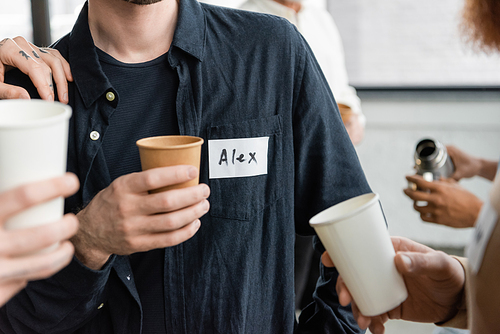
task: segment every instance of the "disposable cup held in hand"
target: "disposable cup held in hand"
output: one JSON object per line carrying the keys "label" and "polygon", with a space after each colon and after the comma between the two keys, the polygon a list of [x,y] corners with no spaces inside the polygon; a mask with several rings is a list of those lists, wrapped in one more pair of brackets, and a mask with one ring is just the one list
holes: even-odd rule
{"label": "disposable cup held in hand", "polygon": [[[140,139],[136,143],[139,149],[142,169],[147,170],[153,168],[180,165],[191,165],[200,168],[201,148],[204,141],[202,138],[191,136],[184,136],[175,135],[171,136],[159,136]],[[150,191],[153,193],[169,190],[193,186],[199,184],[199,176],[190,181],[160,188]]]}
{"label": "disposable cup held in hand", "polygon": [[408,295],[402,276],[398,272],[394,263],[395,252],[386,225],[386,221],[379,202],[378,194],[370,193],[346,200],[325,210],[310,219],[310,224],[315,230],[334,263],[362,314],[366,316],[373,316],[381,314],[393,309],[403,302]]}
{"label": "disposable cup held in hand", "polygon": [[349,106],[339,103],[338,106],[339,111],[344,124],[348,123],[353,115],[354,114],[352,110]]}
{"label": "disposable cup held in hand", "polygon": [[[66,171],[66,164],[69,120],[72,112],[69,106],[56,102],[51,102],[40,100],[1,100],[0,105],[0,192],[25,184],[64,175]],[[6,229],[15,229],[26,228],[41,225],[61,219],[64,212],[64,199],[61,197],[45,203],[40,204],[9,218],[5,225]]]}

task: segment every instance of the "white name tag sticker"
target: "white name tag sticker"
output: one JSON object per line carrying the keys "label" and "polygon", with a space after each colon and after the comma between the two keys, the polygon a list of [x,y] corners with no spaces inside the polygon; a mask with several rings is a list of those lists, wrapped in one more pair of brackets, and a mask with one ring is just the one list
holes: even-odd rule
{"label": "white name tag sticker", "polygon": [[255,138],[242,138],[234,139],[208,140],[209,166],[209,179],[225,178],[245,177],[268,174],[268,147],[269,137],[259,137]]}
{"label": "white name tag sticker", "polygon": [[482,264],[484,253],[497,222],[498,218],[498,215],[491,205],[489,200],[484,203],[477,219],[471,241],[466,250],[466,255],[469,260],[469,264],[474,274],[477,274]]}

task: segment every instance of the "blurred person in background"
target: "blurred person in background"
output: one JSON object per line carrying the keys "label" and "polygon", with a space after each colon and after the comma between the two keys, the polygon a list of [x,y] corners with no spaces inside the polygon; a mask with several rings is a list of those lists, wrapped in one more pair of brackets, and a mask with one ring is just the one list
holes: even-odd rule
{"label": "blurred person in background", "polygon": [[[473,227],[479,215],[481,209],[483,205],[483,201],[460,185],[458,181],[463,178],[470,178],[476,176],[484,178],[490,181],[494,180],[498,165],[496,161],[475,157],[468,154],[453,146],[447,146],[447,152],[455,167],[454,173],[448,179],[435,180],[431,182],[427,181],[420,175],[407,176],[406,179],[416,185],[416,190],[409,188],[404,189],[404,193],[414,201],[414,209],[419,212],[422,220],[428,222],[444,225],[457,228],[464,228]],[[437,328],[433,334],[465,334],[470,331],[453,328]],[[426,202],[426,205],[420,205],[416,202]]]}
{"label": "blurred person in background", "polygon": [[334,95],[350,138],[354,145],[360,144],[364,136],[365,118],[361,110],[361,104],[355,89],[349,84],[342,41],[337,27],[332,17],[327,10],[312,6],[306,2],[299,0],[247,0],[239,7],[242,9],[275,15],[285,18],[297,27],[311,48],[321,68]]}
{"label": "blurred person in background", "polygon": [[[500,247],[500,180],[497,162],[472,157],[455,148],[448,147],[449,153],[454,160],[456,171],[451,177],[456,180],[477,175],[493,181],[490,193],[486,202],[480,204],[481,208],[477,215],[477,204],[471,205],[467,201],[478,202],[469,194],[458,191],[462,205],[454,205],[454,210],[463,213],[462,217],[452,212],[440,214],[436,222],[446,222],[447,226],[464,227],[474,225],[474,234],[467,248],[468,259],[451,256],[403,238],[393,237],[394,247],[397,253],[395,259],[397,269],[402,274],[409,292],[408,299],[395,309],[376,317],[366,317],[360,314],[354,302],[352,304],[353,311],[361,328],[369,328],[375,334],[384,333],[384,323],[389,319],[399,319],[421,322],[433,322],[443,327],[468,328],[472,334],[500,334],[500,323],[497,318],[500,313]],[[463,12],[462,31],[471,43],[479,49],[486,52],[500,52],[500,0],[466,0]],[[353,300],[341,277],[337,281],[337,291],[341,305],[348,305]],[[433,196],[438,188],[429,188],[432,192],[425,197],[414,197],[415,200],[433,201]],[[322,259],[325,266],[330,267],[334,265],[325,252]],[[447,219],[451,217],[458,217],[457,223]],[[409,178],[413,182],[423,181],[418,178]],[[448,191],[449,196],[454,197],[454,191]],[[472,222],[473,216],[477,216],[476,222]],[[442,334],[452,330],[443,329]],[[432,210],[431,215],[440,212]],[[420,182],[420,185],[432,185]],[[412,196],[416,193],[410,192]]]}
{"label": "blurred person in background", "polygon": [[[360,100],[354,88],[349,85],[344,56],[344,51],[340,34],[332,17],[327,10],[312,6],[301,0],[247,0],[239,7],[242,9],[276,15],[285,18],[296,26],[313,51],[333,93],[340,110],[343,122],[354,145],[358,145],[362,140],[364,135],[365,117],[361,110]],[[320,254],[314,252],[312,244],[312,237],[297,236],[295,246],[295,279],[296,307],[299,311],[312,301],[312,296],[319,273]]]}
{"label": "blurred person in background", "polygon": [[[496,161],[475,157],[468,154],[453,146],[447,146],[448,154],[452,161],[455,167],[455,171],[448,179],[444,179],[428,182],[418,175],[407,176],[406,179],[410,182],[416,184],[417,190],[408,188],[404,189],[404,193],[410,198],[415,201],[414,205],[414,209],[419,212],[422,220],[428,222],[459,228],[473,227],[483,203],[478,197],[459,185],[458,181],[464,178],[469,178],[478,176],[493,182],[498,164]],[[417,201],[423,201],[428,203],[422,206],[417,205]]]}

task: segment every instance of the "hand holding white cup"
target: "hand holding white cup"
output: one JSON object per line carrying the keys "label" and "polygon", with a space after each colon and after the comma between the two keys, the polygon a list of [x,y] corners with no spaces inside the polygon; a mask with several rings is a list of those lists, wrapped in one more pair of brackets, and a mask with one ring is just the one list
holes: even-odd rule
{"label": "hand holding white cup", "polygon": [[374,316],[387,312],[402,303],[408,296],[403,278],[398,272],[394,263],[395,252],[386,225],[386,221],[379,202],[379,194],[369,193],[346,200],[319,213],[310,220],[310,224],[315,230],[346,284],[361,313],[367,316]]}
{"label": "hand holding white cup", "polygon": [[[64,175],[66,171],[66,164],[69,120],[72,112],[70,107],[61,103],[38,100],[0,100],[0,193],[29,183],[45,180]],[[64,206],[64,197],[59,197],[47,202],[39,204],[13,216],[5,224],[5,229],[19,229],[37,226],[60,220],[63,216]]]}

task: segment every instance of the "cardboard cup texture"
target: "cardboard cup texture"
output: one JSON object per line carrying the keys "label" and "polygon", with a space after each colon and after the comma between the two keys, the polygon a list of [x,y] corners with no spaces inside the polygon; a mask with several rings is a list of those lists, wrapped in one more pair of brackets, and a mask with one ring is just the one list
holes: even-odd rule
{"label": "cardboard cup texture", "polygon": [[344,124],[348,123],[354,114],[352,110],[349,106],[342,104],[339,103],[338,106],[339,111]]}
{"label": "cardboard cup texture", "polygon": [[310,223],[317,233],[343,279],[359,309],[366,316],[373,316],[381,314],[393,309],[403,302],[408,295],[402,276],[398,272],[394,263],[395,252],[387,229],[384,215],[379,202],[379,194],[369,193],[345,201],[331,207],[311,218]]}
{"label": "cardboard cup texture", "polygon": [[[144,138],[137,141],[136,143],[139,149],[141,163],[143,171],[154,168],[181,165],[192,165],[199,169],[201,156],[201,147],[204,141],[202,138],[191,136],[179,136],[163,136]],[[193,186],[199,184],[199,176],[190,181],[161,188],[149,191],[155,193],[163,191]]]}
{"label": "cardboard cup texture", "polygon": [[[63,175],[66,171],[66,164],[69,120],[72,112],[70,107],[61,103],[38,100],[1,100],[0,105],[0,193],[24,184],[43,180]],[[64,212],[64,199],[61,197],[33,207],[9,218],[5,225],[6,229],[15,229],[26,228],[41,225],[61,219]]]}

